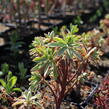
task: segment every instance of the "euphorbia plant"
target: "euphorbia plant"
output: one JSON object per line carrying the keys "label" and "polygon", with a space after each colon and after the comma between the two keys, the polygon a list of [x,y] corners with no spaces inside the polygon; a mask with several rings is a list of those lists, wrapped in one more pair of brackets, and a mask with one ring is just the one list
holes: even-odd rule
{"label": "euphorbia plant", "polygon": [[[89,62],[94,58],[100,54],[96,55],[93,54],[97,54],[97,47],[93,46],[93,47],[89,44],[87,43],[90,43],[88,39],[88,41],[85,39],[90,37],[87,37],[87,35],[83,35],[87,38],[82,38],[84,37],[79,35],[74,34],[79,31],[79,29],[71,24],[70,27],[70,29],[65,28],[67,27],[62,28],[60,33],[57,36],[52,30],[52,32],[46,35],[45,36],[44,38],[40,37],[36,37],[32,44],[34,46],[33,47],[30,51],[30,52],[33,57],[33,61],[37,64],[33,67],[32,72],[32,77],[30,78],[32,87],[36,88],[38,85],[43,83],[47,85],[47,86],[51,91],[54,98],[55,106],[56,109],[60,109],[61,104],[64,98],[67,94],[73,90],[74,86],[78,85],[80,74],[81,76],[83,72],[87,72],[87,70],[88,62]],[[48,78],[49,76],[49,80]]]}

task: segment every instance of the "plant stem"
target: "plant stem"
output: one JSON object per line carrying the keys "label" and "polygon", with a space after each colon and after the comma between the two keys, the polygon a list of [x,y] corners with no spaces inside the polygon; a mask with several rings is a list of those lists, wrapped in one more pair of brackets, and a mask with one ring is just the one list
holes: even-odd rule
{"label": "plant stem", "polygon": [[[64,67],[60,68],[60,73],[61,71],[63,75],[60,76],[61,77],[62,76],[62,81],[60,78],[61,81],[61,85],[60,83],[61,87],[61,91],[59,93],[59,97],[57,99],[56,105],[56,109],[60,109],[61,104],[63,99],[65,96],[66,86],[68,74],[70,67],[69,69],[70,63],[66,58],[64,64],[63,62],[60,64],[63,64],[63,66]],[[58,84],[58,83],[57,82],[57,84]]]}
{"label": "plant stem", "polygon": [[45,82],[47,86],[48,86],[52,93],[55,99],[55,103],[57,100],[56,99],[57,97],[54,91],[47,81],[44,79],[44,84]]}

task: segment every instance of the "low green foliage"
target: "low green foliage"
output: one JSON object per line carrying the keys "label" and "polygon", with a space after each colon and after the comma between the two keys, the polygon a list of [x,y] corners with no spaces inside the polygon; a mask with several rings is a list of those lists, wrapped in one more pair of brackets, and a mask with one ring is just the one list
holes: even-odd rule
{"label": "low green foliage", "polygon": [[23,62],[19,62],[18,65],[18,67],[20,75],[21,80],[27,79],[26,78],[27,67],[26,69]]}
{"label": "low green foliage", "polygon": [[17,31],[13,32],[10,38],[10,43],[9,41],[10,47],[9,47],[5,49],[9,49],[12,53],[12,55],[17,56],[19,53],[20,49],[24,44],[24,42],[20,41],[19,40],[21,39]]}
{"label": "low green foliage", "polygon": [[73,21],[74,24],[79,25],[83,24],[84,23],[81,17],[81,15],[80,17],[79,15],[75,17]]}
{"label": "low green foliage", "polygon": [[17,80],[17,77],[12,75],[12,72],[10,70],[7,75],[6,80],[4,79],[0,79],[0,82],[2,86],[5,90],[7,94],[11,94],[12,92],[19,91],[21,92],[21,89],[19,88],[14,88],[16,84]]}
{"label": "low green foliage", "polygon": [[108,11],[109,7],[109,1],[107,0],[103,0],[103,5],[106,11]]}
{"label": "low green foliage", "polygon": [[0,76],[4,76],[3,75],[8,73],[9,69],[9,65],[6,63],[2,64],[1,67]]}
{"label": "low green foliage", "polygon": [[101,6],[96,12],[89,20],[89,22],[93,22],[97,21],[98,18],[102,16],[103,12],[103,8]]}

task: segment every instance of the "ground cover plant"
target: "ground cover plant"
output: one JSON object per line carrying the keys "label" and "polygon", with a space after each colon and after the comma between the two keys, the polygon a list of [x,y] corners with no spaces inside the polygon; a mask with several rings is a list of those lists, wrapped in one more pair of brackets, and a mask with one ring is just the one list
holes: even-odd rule
{"label": "ground cover plant", "polygon": [[109,82],[108,78],[109,80],[109,76],[108,73],[101,83],[99,88],[95,94],[94,103],[95,101],[95,106],[97,106],[97,109],[100,109],[98,108],[103,109],[108,109],[109,107]]}
{"label": "ground cover plant", "polygon": [[[2,74],[1,72],[2,75],[0,75],[0,82],[1,86],[0,87],[0,100],[1,104],[3,104],[5,106],[11,106],[13,101],[13,97],[11,96],[16,96],[16,93],[14,92],[22,92],[22,90],[21,89],[16,87],[17,81],[17,76],[14,76],[10,70],[9,69],[8,63],[7,65],[6,63],[2,65],[2,72],[1,70]],[[4,75],[6,75],[5,79],[2,79]]]}

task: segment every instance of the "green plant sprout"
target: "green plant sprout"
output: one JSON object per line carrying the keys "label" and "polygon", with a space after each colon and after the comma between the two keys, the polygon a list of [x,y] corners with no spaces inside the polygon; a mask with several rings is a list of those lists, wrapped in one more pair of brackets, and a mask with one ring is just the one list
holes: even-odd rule
{"label": "green plant sprout", "polygon": [[1,76],[8,73],[9,69],[9,65],[6,63],[2,64],[1,67],[0,76]]}
{"label": "green plant sprout", "polygon": [[106,11],[109,9],[109,1],[107,0],[103,0],[103,5]]}
{"label": "green plant sprout", "polygon": [[27,67],[26,69],[23,62],[19,62],[18,64],[18,68],[20,73],[20,77],[22,81],[23,80],[26,78]]}
{"label": "green plant sprout", "polygon": [[20,49],[24,43],[25,42],[20,41],[19,42],[20,38],[18,34],[18,32],[13,32],[12,36],[10,38],[10,43],[9,41],[10,46],[11,47],[6,49],[8,49],[12,52],[13,52],[14,57],[15,56],[19,53]]}
{"label": "green plant sprout", "polygon": [[95,15],[92,16],[89,20],[89,22],[95,22],[98,18],[102,16],[103,12],[102,6],[101,8],[100,8],[96,11]]}
{"label": "green plant sprout", "polygon": [[12,92],[19,91],[21,92],[21,89],[19,88],[14,88],[16,84],[17,80],[17,77],[12,75],[12,72],[10,70],[7,75],[6,80],[2,79],[0,79],[0,82],[2,86],[5,90],[7,94],[11,94]]}
{"label": "green plant sprout", "polygon": [[83,24],[83,19],[82,21],[81,16],[76,16],[73,21],[74,24],[79,25]]}

